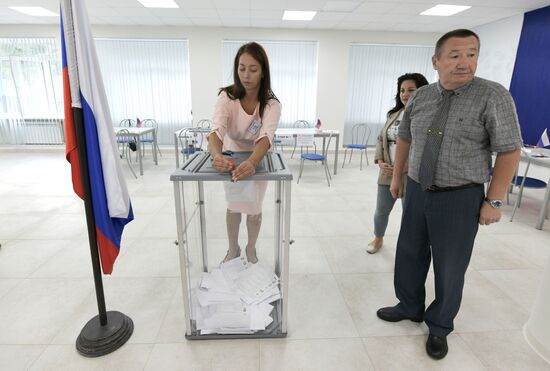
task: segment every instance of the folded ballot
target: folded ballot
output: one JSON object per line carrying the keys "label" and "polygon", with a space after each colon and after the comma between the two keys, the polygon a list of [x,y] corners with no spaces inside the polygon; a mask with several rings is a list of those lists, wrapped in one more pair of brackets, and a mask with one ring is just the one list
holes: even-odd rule
{"label": "folded ballot", "polygon": [[251,334],[258,331],[262,331],[274,321],[271,316],[274,306],[270,304],[281,298],[279,287],[279,279],[272,269],[259,263],[255,264],[248,264],[245,258],[240,257],[221,264],[210,272],[204,272],[197,286],[191,292],[192,318],[196,323],[196,328],[203,334]]}

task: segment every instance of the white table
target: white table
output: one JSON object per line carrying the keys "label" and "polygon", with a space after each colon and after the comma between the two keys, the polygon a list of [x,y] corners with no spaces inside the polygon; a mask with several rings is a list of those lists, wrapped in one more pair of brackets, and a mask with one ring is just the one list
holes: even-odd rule
{"label": "white table", "polygon": [[[519,200],[521,199],[525,181],[531,163],[545,167],[550,168],[550,157],[541,157],[539,154],[539,150],[530,148],[522,148],[521,153],[522,159],[526,159],[527,163],[526,167],[517,197],[515,202],[513,211],[511,216],[513,217],[519,205]],[[550,176],[547,182],[547,186],[545,192],[544,200],[542,204],[538,220],[536,224],[537,229],[541,230],[545,219],[547,216],[547,212],[550,200]]]}
{"label": "white table", "polygon": [[335,151],[334,172],[335,176],[337,173],[338,155],[340,132],[337,130],[318,130],[314,128],[278,128],[275,133],[275,136],[280,136],[287,137],[291,136],[295,138],[300,134],[309,135],[313,134],[314,137],[319,137],[323,138],[323,153],[324,151],[326,142],[326,138],[331,136],[335,138]]}
{"label": "white table", "polygon": [[140,175],[143,175],[142,151],[141,141],[142,137],[148,134],[152,134],[154,143],[153,144],[153,159],[156,165],[158,165],[157,152],[156,150],[157,146],[157,140],[156,131],[154,127],[140,127],[142,128],[134,127],[113,127],[115,133],[118,137],[120,130],[125,130],[129,131],[123,135],[128,136],[135,138],[136,142],[140,171]]}

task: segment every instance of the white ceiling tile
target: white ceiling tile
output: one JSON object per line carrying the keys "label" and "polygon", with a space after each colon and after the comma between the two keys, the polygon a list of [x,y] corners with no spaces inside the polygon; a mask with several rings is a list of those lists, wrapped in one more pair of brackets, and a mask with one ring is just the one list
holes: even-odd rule
{"label": "white ceiling tile", "polygon": [[217,10],[213,9],[209,9],[204,8],[200,9],[189,9],[184,11],[184,13],[187,17],[192,18],[198,17],[199,18],[210,18],[217,17],[218,15]]}
{"label": "white ceiling tile", "polygon": [[342,12],[328,12],[322,11],[324,12],[318,12],[314,18],[313,21],[340,21],[347,17],[347,16],[352,13]]}
{"label": "white ceiling tile", "polygon": [[250,0],[213,0],[214,6],[218,9],[235,9],[246,10],[250,9]]}
{"label": "white ceiling tile", "polygon": [[396,2],[387,1],[383,2],[365,2],[354,11],[355,14],[384,14],[388,12],[395,7]]}
{"label": "white ceiling tile", "polygon": [[122,16],[102,16],[101,18],[107,23],[105,24],[118,25],[135,25],[135,24],[130,18]]}
{"label": "white ceiling tile", "polygon": [[309,22],[308,26],[306,27],[309,29],[331,29],[338,25],[341,22],[337,20],[330,21],[328,20],[326,21],[315,21]]}
{"label": "white ceiling tile", "polygon": [[241,19],[250,17],[250,12],[248,9],[244,10],[234,9],[217,9],[217,11],[218,15],[222,18],[241,18]]}
{"label": "white ceiling tile", "polygon": [[251,27],[270,28],[279,28],[282,21],[281,19],[278,20],[260,19],[252,17],[250,19],[250,23]]}
{"label": "white ceiling tile", "polygon": [[[215,7],[214,2],[211,0],[187,0],[179,1],[181,0],[176,0],[176,3],[183,9],[203,9],[207,8],[214,9]],[[115,0],[108,0],[111,1],[117,1]]]}
{"label": "white ceiling tile", "polygon": [[150,9],[143,7],[117,7],[114,9],[116,13],[111,15],[118,15],[130,17],[149,17],[149,16],[153,17],[155,16],[151,14],[151,9]]}
{"label": "white ceiling tile", "polygon": [[127,17],[130,19],[136,24],[139,25],[150,25],[152,26],[157,25],[159,26],[163,24],[159,18],[147,17]]}
{"label": "white ceiling tile", "polygon": [[223,18],[222,17],[221,22],[224,27],[250,27],[250,19],[248,18]]}
{"label": "white ceiling tile", "polygon": [[178,26],[190,26],[194,24],[192,22],[189,18],[185,17],[175,17],[163,16],[159,18],[163,25]]}
{"label": "white ceiling tile", "polygon": [[250,9],[250,18],[253,19],[263,19],[282,20],[283,12],[282,10],[256,10],[252,9],[251,11]]}
{"label": "white ceiling tile", "polygon": [[210,26],[208,27],[222,26],[220,19],[216,17],[217,18],[209,17],[190,17],[191,22],[195,25],[198,26]]}
{"label": "white ceiling tile", "polygon": [[88,11],[89,16],[107,16],[120,15],[117,11],[116,9],[109,7],[95,7],[93,8],[89,8]]}

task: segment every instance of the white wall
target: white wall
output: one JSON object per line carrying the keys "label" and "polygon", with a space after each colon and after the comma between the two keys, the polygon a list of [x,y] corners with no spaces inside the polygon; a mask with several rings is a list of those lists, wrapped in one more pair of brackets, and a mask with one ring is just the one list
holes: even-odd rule
{"label": "white wall", "polygon": [[498,82],[508,89],[509,89],[512,76],[521,32],[523,23],[523,14],[522,14],[477,27],[472,30],[478,34],[481,43],[480,54],[476,75],[483,78]]}
{"label": "white wall", "polygon": [[[189,40],[191,80],[192,87],[193,115],[195,120],[211,117],[218,90],[222,83],[222,39],[290,40],[319,41],[317,112],[323,123],[323,128],[343,130],[346,112],[349,48],[350,42],[425,45],[434,45],[440,34],[434,33],[343,31],[245,28],[172,27],[157,27],[151,26],[131,27],[94,25],[93,32],[95,37],[148,38],[184,38]],[[59,37],[59,28],[55,26],[11,26],[0,26],[0,37]]]}

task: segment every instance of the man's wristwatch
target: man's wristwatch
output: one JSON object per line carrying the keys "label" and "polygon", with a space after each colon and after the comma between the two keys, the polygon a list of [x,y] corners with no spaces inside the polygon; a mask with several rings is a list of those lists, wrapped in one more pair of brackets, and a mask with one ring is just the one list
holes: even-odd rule
{"label": "man's wristwatch", "polygon": [[504,203],[500,200],[494,200],[490,199],[487,197],[485,197],[484,201],[485,201],[492,207],[496,209],[500,209],[503,204]]}

